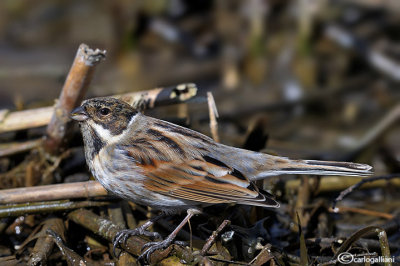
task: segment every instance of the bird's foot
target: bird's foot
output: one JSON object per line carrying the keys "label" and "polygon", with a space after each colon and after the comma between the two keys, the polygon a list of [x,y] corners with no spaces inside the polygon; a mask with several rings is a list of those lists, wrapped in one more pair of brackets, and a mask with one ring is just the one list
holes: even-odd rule
{"label": "bird's foot", "polygon": [[169,247],[172,243],[182,246],[187,246],[187,243],[183,241],[174,241],[174,239],[169,237],[164,240],[157,242],[149,242],[143,245],[142,250],[146,250],[139,256],[138,260],[146,259],[144,260],[148,262],[149,262],[151,254],[155,252],[156,250],[165,249]]}
{"label": "bird's foot", "polygon": [[147,227],[144,227],[140,226],[140,227],[133,229],[125,229],[118,232],[115,236],[113,240],[113,253],[117,258],[115,250],[118,246],[125,243],[130,236],[134,236],[143,235],[148,237],[152,239],[162,239],[161,235],[157,232],[151,232],[146,230]]}

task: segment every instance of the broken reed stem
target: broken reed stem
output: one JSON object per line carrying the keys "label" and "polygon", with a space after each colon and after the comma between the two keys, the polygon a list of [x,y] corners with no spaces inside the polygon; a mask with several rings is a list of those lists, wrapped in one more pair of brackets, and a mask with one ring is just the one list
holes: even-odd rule
{"label": "broken reed stem", "polygon": [[[80,209],[72,212],[68,215],[69,219],[76,223],[101,236],[109,241],[113,241],[117,233],[121,230],[118,226],[114,224],[109,220],[102,218],[94,213],[84,209]],[[135,236],[131,236],[123,243],[121,242],[120,244],[123,249],[134,255],[139,256],[142,252],[142,248],[148,241],[140,237]],[[175,245],[175,250],[177,257],[187,260],[191,255],[189,250]],[[165,252],[166,251],[158,250],[151,255],[151,261],[158,261],[164,258]]]}
{"label": "broken reed stem", "polygon": [[95,181],[88,181],[86,182],[81,182],[62,184],[49,185],[30,187],[26,187],[10,189],[6,189],[0,190],[0,204],[7,204],[29,202],[47,201],[54,200],[70,199],[77,198],[87,198],[92,197],[105,196],[109,194],[107,192],[99,182]]}
{"label": "broken reed stem", "polygon": [[112,97],[120,99],[128,103],[134,107],[134,108],[142,110],[147,109],[151,109],[159,106],[176,104],[185,102],[193,98],[197,95],[198,89],[196,85],[192,83],[185,83],[174,86],[162,87],[153,89],[140,92],[127,93],[119,95],[114,95],[110,97]]}
{"label": "broken reed stem", "polygon": [[46,151],[53,154],[58,153],[60,148],[62,145],[68,131],[68,122],[70,122],[69,114],[82,100],[88,88],[89,83],[92,79],[95,67],[101,60],[105,58],[105,52],[98,49],[94,50],[91,49],[86,45],[82,43],[79,47],[73,63],[62,89],[61,94],[54,108],[54,111],[50,122],[47,128],[47,137],[45,143],[45,147]]}
{"label": "broken reed stem", "polygon": [[[154,89],[111,96],[125,101],[137,108],[149,109],[160,106],[182,103],[187,101],[197,96],[198,90],[195,84],[191,83],[186,84],[180,84],[176,86],[157,88]],[[46,107],[21,111],[12,112],[5,110],[0,111],[0,133],[1,133],[43,126],[49,123],[55,107]]]}
{"label": "broken reed stem", "polygon": [[211,134],[214,141],[218,142],[220,141],[218,131],[218,122],[217,124],[218,113],[217,109],[213,96],[211,92],[207,92],[207,97],[209,113],[210,123]]}

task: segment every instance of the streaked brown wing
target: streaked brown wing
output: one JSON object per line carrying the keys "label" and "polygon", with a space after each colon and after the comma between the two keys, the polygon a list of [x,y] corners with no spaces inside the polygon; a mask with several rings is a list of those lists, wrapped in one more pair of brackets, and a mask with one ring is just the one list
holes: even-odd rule
{"label": "streaked brown wing", "polygon": [[260,193],[256,186],[239,172],[218,164],[207,158],[207,160],[192,160],[188,162],[176,164],[176,163],[161,161],[154,161],[150,164],[144,165],[140,165],[148,179],[144,180],[144,185],[148,190],[168,196],[195,202],[212,204],[223,203],[237,203],[268,207],[278,207],[279,205],[276,201]]}

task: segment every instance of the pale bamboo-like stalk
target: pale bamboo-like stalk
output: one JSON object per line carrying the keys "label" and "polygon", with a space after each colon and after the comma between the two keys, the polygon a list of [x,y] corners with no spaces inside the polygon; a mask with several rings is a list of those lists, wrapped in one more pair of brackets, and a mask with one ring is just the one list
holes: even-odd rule
{"label": "pale bamboo-like stalk", "polygon": [[49,185],[30,187],[23,187],[19,188],[7,189],[0,190],[0,204],[6,204],[28,202],[48,201],[55,200],[78,198],[85,198],[102,196],[106,196],[108,193],[99,182],[95,181],[88,181],[86,182],[81,182],[61,184]]}
{"label": "pale bamboo-like stalk", "polygon": [[[174,86],[157,88],[137,92],[133,92],[109,96],[123,100],[138,108],[150,109],[159,106],[167,105],[185,102],[197,96],[198,90],[197,86],[191,82]],[[55,107],[46,107],[12,112],[8,110],[0,110],[0,133],[8,132],[25,129],[43,126],[47,125],[50,121]]]}

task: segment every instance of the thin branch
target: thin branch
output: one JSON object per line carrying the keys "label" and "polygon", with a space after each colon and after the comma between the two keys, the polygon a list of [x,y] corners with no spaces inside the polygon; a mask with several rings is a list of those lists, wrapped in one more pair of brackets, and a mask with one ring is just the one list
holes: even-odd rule
{"label": "thin branch", "polygon": [[105,52],[98,49],[94,50],[90,49],[87,45],[81,44],[78,50],[75,58],[65,82],[58,101],[56,103],[53,114],[47,129],[47,137],[45,143],[46,150],[51,153],[58,153],[67,134],[69,129],[68,122],[70,122],[69,114],[82,100],[88,88],[89,84],[92,79],[95,68],[95,66],[105,58]]}
{"label": "thin branch", "polygon": [[224,220],[217,229],[218,230],[213,231],[213,232],[209,238],[207,239],[206,243],[203,247],[200,254],[203,256],[206,255],[207,251],[211,248],[212,244],[216,241],[216,239],[219,234],[225,227],[231,223],[229,220]]}

